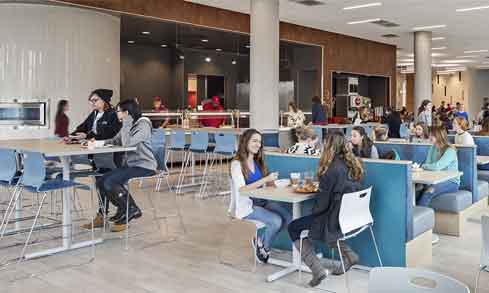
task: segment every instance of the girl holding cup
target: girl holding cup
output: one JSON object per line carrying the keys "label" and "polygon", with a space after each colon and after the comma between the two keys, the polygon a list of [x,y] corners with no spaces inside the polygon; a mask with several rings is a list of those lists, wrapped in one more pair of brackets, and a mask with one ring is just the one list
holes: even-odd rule
{"label": "girl holding cup", "polygon": [[231,163],[231,177],[232,181],[231,200],[228,212],[234,217],[239,219],[259,221],[267,225],[262,239],[257,239],[254,243],[256,250],[256,256],[260,262],[266,263],[269,257],[272,243],[278,233],[282,228],[286,228],[291,221],[291,213],[285,208],[278,203],[265,200],[256,199],[241,195],[242,192],[247,192],[255,190],[265,185],[272,184],[278,177],[278,173],[268,173],[263,157],[263,150],[262,137],[261,133],[254,129],[249,129],[241,135],[237,154]]}

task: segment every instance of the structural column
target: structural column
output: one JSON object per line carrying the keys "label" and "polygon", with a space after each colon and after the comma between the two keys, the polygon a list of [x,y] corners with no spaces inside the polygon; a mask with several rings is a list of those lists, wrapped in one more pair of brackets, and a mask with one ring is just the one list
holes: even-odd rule
{"label": "structural column", "polygon": [[414,32],[414,60],[415,64],[414,105],[415,111],[420,106],[423,100],[427,99],[432,101],[432,58],[431,54],[432,34],[431,32],[422,31]]}
{"label": "structural column", "polygon": [[279,126],[279,0],[251,0],[250,24],[251,38],[250,63],[250,105],[251,117],[250,126],[259,129],[277,129]]}

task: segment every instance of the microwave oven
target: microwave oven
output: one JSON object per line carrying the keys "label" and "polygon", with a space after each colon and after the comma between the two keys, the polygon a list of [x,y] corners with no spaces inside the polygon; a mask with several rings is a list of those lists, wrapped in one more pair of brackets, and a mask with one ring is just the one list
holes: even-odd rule
{"label": "microwave oven", "polygon": [[48,100],[24,99],[19,98],[19,99],[0,100],[0,125],[7,126],[37,126],[44,127],[48,126]]}

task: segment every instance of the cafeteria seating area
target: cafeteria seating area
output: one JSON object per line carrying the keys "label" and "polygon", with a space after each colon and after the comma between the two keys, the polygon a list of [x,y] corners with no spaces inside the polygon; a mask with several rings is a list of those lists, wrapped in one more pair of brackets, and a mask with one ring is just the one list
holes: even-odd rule
{"label": "cafeteria seating area", "polygon": [[149,1],[32,0],[26,1],[0,1],[0,292],[78,293],[135,292],[312,292],[385,293],[390,292],[489,293],[489,61],[489,41],[486,28],[489,1],[419,0],[370,2],[365,0],[171,0]]}

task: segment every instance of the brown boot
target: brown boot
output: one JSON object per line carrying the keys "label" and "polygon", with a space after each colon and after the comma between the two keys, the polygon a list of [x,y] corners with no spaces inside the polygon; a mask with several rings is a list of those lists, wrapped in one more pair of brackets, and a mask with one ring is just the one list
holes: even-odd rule
{"label": "brown boot", "polygon": [[[358,263],[359,259],[359,257],[347,244],[342,241],[340,241],[340,247],[342,254],[346,273],[352,266],[353,266]],[[337,269],[332,271],[333,275],[342,275],[343,273],[343,269],[341,265],[337,267]]]}
{"label": "brown boot", "polygon": [[[313,243],[307,238],[303,240],[302,250],[302,254],[301,259],[312,272],[312,280],[307,284],[311,287],[315,287],[319,285],[323,280],[327,278],[327,273],[322,266],[320,261],[317,257],[314,251]],[[300,240],[295,240],[294,244],[298,250],[300,245]]]}
{"label": "brown boot", "polygon": [[111,232],[121,232],[126,230],[127,229],[127,225],[125,224],[113,224],[111,228]]}
{"label": "brown boot", "polygon": [[[104,225],[104,216],[99,213],[98,213],[93,221],[93,227],[96,228],[102,228]],[[81,224],[81,228],[86,229],[91,229],[92,227],[92,223],[90,222],[82,225]]]}

